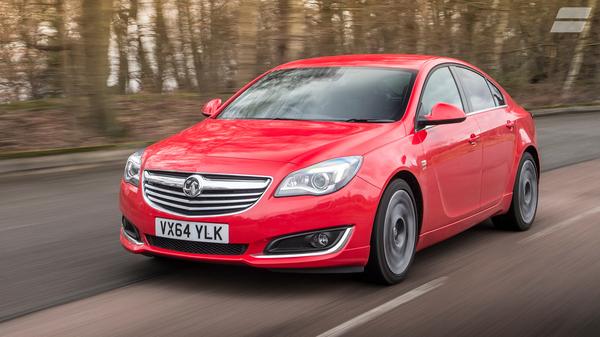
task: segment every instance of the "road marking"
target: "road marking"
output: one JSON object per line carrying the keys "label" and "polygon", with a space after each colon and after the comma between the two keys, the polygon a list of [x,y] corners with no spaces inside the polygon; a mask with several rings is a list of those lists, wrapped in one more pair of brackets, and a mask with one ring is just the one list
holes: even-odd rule
{"label": "road marking", "polygon": [[45,223],[29,223],[31,224],[18,225],[9,227],[1,228],[0,227],[0,232],[17,229],[20,229],[35,226],[42,225]]}
{"label": "road marking", "polygon": [[449,277],[440,277],[422,285],[387,302],[366,312],[319,335],[316,337],[335,337],[340,336],[352,329],[378,317],[394,309],[399,306],[427,293],[443,285],[448,278]]}
{"label": "road marking", "polygon": [[546,228],[523,239],[518,242],[522,244],[527,243],[551,234],[573,223],[593,214],[600,212],[600,207],[595,207],[568,219]]}

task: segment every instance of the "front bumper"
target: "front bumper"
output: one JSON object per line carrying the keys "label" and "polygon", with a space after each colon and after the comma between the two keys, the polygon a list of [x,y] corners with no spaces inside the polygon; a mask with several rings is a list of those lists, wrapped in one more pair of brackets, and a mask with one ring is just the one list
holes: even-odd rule
{"label": "front bumper", "polygon": [[[324,196],[303,196],[276,198],[272,196],[277,184],[272,184],[254,207],[242,213],[231,215],[196,218],[169,214],[153,208],[143,200],[141,189],[121,181],[120,207],[124,216],[136,226],[141,235],[141,239],[138,243],[121,230],[120,241],[124,248],[133,253],[165,256],[184,259],[212,262],[245,264],[256,267],[273,269],[302,268],[325,268],[355,266],[363,266],[367,263],[369,255],[371,231],[381,191],[357,175],[349,184],[340,191]],[[196,254],[164,249],[150,244],[145,235],[155,235],[154,225],[156,217],[187,221],[211,222],[229,225],[229,243],[234,244],[244,244],[248,246],[242,255],[233,255]],[[340,246],[320,254],[296,255],[264,255],[264,249],[272,240],[285,235],[342,226],[350,225],[350,230]]]}

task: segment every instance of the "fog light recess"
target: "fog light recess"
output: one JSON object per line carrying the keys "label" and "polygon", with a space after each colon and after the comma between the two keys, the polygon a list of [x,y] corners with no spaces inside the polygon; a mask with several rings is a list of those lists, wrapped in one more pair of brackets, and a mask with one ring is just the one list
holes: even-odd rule
{"label": "fog light recess", "polygon": [[137,228],[129,220],[124,217],[122,217],[122,225],[123,231],[127,237],[128,237],[136,243],[139,244],[142,244],[141,237]]}
{"label": "fog light recess", "polygon": [[335,246],[342,238],[349,228],[350,227],[338,227],[334,228],[295,234],[280,237],[275,239],[268,244],[265,250],[265,255],[290,254],[298,254],[325,251]]}

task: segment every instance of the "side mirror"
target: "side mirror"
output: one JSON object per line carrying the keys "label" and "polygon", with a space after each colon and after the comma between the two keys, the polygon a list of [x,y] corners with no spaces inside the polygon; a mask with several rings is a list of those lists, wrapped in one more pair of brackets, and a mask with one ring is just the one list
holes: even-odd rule
{"label": "side mirror", "polygon": [[419,118],[418,122],[418,126],[421,127],[432,125],[448,124],[457,123],[463,122],[467,118],[465,112],[453,105],[446,103],[441,102],[434,105],[429,115],[423,116]]}
{"label": "side mirror", "polygon": [[222,103],[222,101],[220,98],[216,98],[209,101],[203,106],[202,110],[202,114],[208,117],[213,117],[218,110]]}

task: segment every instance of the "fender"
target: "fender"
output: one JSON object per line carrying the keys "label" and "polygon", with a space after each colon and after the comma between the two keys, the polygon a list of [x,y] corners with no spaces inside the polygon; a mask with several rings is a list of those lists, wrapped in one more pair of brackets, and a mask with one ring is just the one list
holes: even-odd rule
{"label": "fender", "polygon": [[535,150],[538,155],[536,159],[538,172],[538,177],[541,170],[540,163],[539,152],[537,145],[534,121],[530,114],[513,102],[511,102],[515,109],[517,114],[520,115],[515,124],[516,131],[515,138],[515,155],[513,159],[511,174],[512,174],[505,189],[505,195],[512,195],[512,194],[520,162],[527,149],[531,147]]}
{"label": "fender", "polygon": [[[426,219],[426,207],[429,203],[426,196],[428,195],[426,176],[422,173],[421,161],[424,157],[423,151],[420,142],[413,140],[414,134],[413,133],[378,148],[368,153],[364,154],[365,162],[371,163],[368,167],[364,167],[358,176],[376,187],[380,190],[378,198],[380,200],[386,188],[393,179],[405,172],[413,176],[415,180],[413,183],[419,191],[414,191],[417,204],[419,205],[419,219],[420,231],[428,227],[425,223]],[[386,153],[397,153],[397,156],[389,157],[388,155],[389,160],[383,161],[372,160],[375,158],[381,158]]]}

